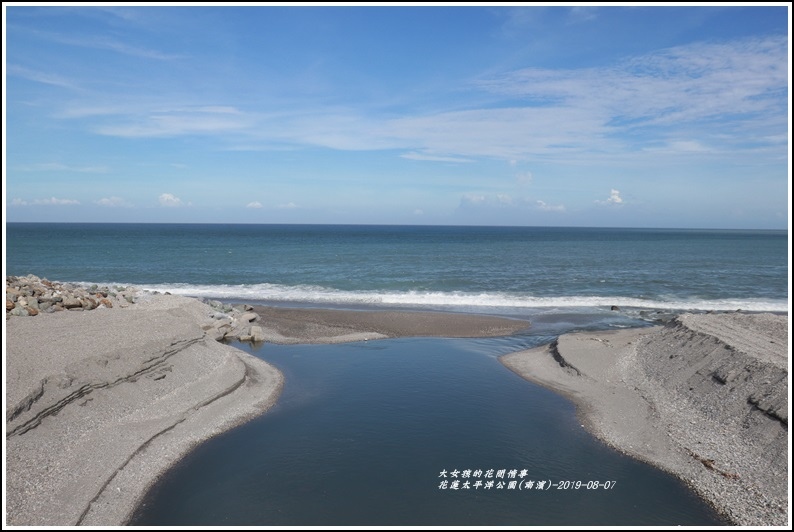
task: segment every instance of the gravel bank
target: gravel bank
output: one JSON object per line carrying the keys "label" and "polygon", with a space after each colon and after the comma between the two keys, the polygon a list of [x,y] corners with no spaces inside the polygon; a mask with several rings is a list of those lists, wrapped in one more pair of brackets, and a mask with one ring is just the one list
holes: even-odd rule
{"label": "gravel bank", "polygon": [[521,376],[565,395],[576,403],[586,429],[617,449],[677,475],[735,524],[749,526],[784,526],[789,523],[788,486],[788,319],[787,315],[727,313],[723,314],[682,314],[665,326],[617,331],[575,333],[563,336],[548,346],[503,356],[500,361]]}

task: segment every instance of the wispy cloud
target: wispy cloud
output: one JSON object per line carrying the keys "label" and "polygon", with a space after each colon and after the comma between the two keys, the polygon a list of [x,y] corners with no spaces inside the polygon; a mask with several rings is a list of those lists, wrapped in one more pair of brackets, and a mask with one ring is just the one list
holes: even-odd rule
{"label": "wispy cloud", "polygon": [[53,206],[74,205],[78,205],[81,203],[77,200],[69,199],[61,199],[53,197],[42,199],[37,199],[30,201],[23,200],[19,198],[13,199],[11,204],[14,206]]}
{"label": "wispy cloud", "polygon": [[605,133],[612,129],[627,129],[651,125],[667,125],[712,118],[742,122],[783,110],[787,85],[787,43],[785,37],[771,37],[721,44],[697,44],[672,48],[632,58],[612,67],[557,70],[533,68],[515,71],[481,81],[482,87],[500,94],[524,98],[528,105],[557,108],[574,109],[598,119],[601,131]]}
{"label": "wispy cloud", "polygon": [[406,159],[424,161],[446,162],[457,163],[470,163],[474,160],[458,157],[441,156],[416,152],[409,152],[399,156]]}
{"label": "wispy cloud", "polygon": [[604,145],[603,139],[593,134],[604,126],[599,117],[570,108],[512,107],[508,108],[467,110],[396,119],[384,124],[385,135],[406,144],[419,145],[424,151],[452,156],[487,157],[506,159],[523,159],[532,154],[560,153],[584,149],[597,149],[599,145]]}
{"label": "wispy cloud", "polygon": [[100,50],[106,50],[125,55],[150,59],[161,60],[172,60],[184,57],[179,54],[166,53],[153,49],[123,42],[115,38],[104,36],[76,36],[44,31],[29,28],[23,30],[29,35],[34,35],[40,38],[61,44]]}
{"label": "wispy cloud", "polygon": [[246,208],[253,209],[260,209],[264,206],[258,201],[254,201],[249,203],[246,205]]}
{"label": "wispy cloud", "polygon": [[7,67],[7,74],[32,81],[44,84],[72,90],[82,90],[80,86],[72,80],[54,73],[38,71],[10,63]]}
{"label": "wispy cloud", "polygon": [[90,173],[105,173],[110,170],[104,166],[73,166],[60,163],[33,163],[35,164],[20,165],[15,167],[16,171],[29,172],[67,172]]}
{"label": "wispy cloud", "polygon": [[101,125],[95,128],[96,132],[103,135],[132,138],[141,137],[171,137],[185,135],[208,135],[246,130],[255,124],[254,120],[241,112],[231,112],[229,107],[214,107],[210,106],[191,109],[176,109],[169,111],[154,111],[147,113],[123,116],[114,124]]}
{"label": "wispy cloud", "polygon": [[[782,143],[768,139],[784,138],[787,128],[788,55],[786,37],[772,37],[720,43],[701,43],[676,47],[629,58],[613,65],[572,69],[528,68],[477,78],[468,88],[478,94],[470,103],[456,101],[456,110],[412,110],[409,105],[401,114],[379,112],[377,106],[325,106],[295,98],[292,104],[281,99],[277,107],[266,102],[241,104],[237,95],[228,95],[222,100],[204,100],[203,96],[165,91],[161,94],[111,100],[75,98],[53,113],[60,118],[79,119],[80,126],[100,135],[128,138],[212,137],[221,150],[264,150],[315,147],[349,151],[378,150],[399,150],[403,159],[451,163],[470,163],[482,158],[516,161],[537,160],[572,163],[666,155],[735,157],[766,147],[780,151]],[[24,70],[17,72],[53,84],[70,85],[69,81]],[[515,21],[533,17],[531,10],[517,10]]]}
{"label": "wispy cloud", "polygon": [[597,18],[597,13],[598,7],[586,6],[575,6],[570,8],[569,13],[569,18],[572,23],[578,23],[593,20]]}
{"label": "wispy cloud", "polygon": [[283,209],[294,209],[299,208],[297,204],[293,202],[289,202],[285,204],[279,204],[276,208]]}

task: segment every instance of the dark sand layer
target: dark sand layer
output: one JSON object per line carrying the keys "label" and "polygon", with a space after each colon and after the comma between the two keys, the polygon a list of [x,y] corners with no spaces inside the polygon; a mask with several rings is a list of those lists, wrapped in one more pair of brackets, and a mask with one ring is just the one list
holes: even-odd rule
{"label": "dark sand layer", "polygon": [[387,311],[357,311],[326,309],[314,309],[255,306],[254,311],[262,317],[258,324],[263,328],[266,341],[285,344],[302,343],[332,343],[396,337],[484,337],[508,335],[530,327],[529,322],[500,317],[450,313]]}
{"label": "dark sand layer", "polygon": [[735,524],[753,526],[784,526],[789,524],[788,353],[788,317],[769,314],[683,314],[663,327],[563,335],[551,345],[500,357],[504,364],[523,377],[566,395],[576,403],[585,428],[617,449],[679,476]]}

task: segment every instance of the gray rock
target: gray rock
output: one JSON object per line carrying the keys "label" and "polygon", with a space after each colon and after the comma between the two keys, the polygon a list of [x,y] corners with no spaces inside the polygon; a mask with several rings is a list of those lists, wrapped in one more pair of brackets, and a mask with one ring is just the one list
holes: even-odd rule
{"label": "gray rock", "polygon": [[67,309],[78,308],[82,308],[82,304],[81,300],[77,298],[70,295],[66,295],[63,299],[62,306]]}
{"label": "gray rock", "polygon": [[263,329],[259,326],[252,326],[250,333],[252,341],[257,342],[262,342],[265,340],[264,333]]}
{"label": "gray rock", "polygon": [[245,312],[247,313],[242,314],[239,319],[244,322],[250,322],[255,321],[258,317],[258,315],[254,313],[249,312]]}

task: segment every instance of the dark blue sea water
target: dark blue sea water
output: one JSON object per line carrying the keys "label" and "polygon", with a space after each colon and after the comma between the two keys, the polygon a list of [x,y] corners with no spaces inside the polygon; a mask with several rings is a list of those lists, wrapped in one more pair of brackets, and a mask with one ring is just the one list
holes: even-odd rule
{"label": "dark blue sea water", "polygon": [[744,231],[491,227],[280,225],[123,224],[15,224],[7,224],[7,270],[12,275],[32,273],[55,280],[137,285],[178,294],[231,299],[263,300],[290,304],[373,305],[509,312],[577,307],[596,308],[607,306],[677,310],[722,310],[785,311],[788,307],[788,240],[787,231]]}
{"label": "dark blue sea water", "polygon": [[[263,346],[252,353],[276,365],[286,376],[285,390],[276,407],[264,416],[200,445],[154,487],[135,516],[134,524],[235,525],[673,525],[721,524],[721,520],[678,480],[609,449],[584,432],[569,401],[518,378],[499,363],[497,356],[545,343],[572,330],[646,326],[658,311],[752,310],[781,312],[788,310],[788,234],[784,231],[721,231],[542,228],[253,225],[65,224],[6,224],[6,264],[8,275],[34,274],[58,281],[129,285],[180,294],[268,304],[333,307],[426,309],[495,314],[530,319],[532,327],[514,336],[489,339],[398,339],[329,346]],[[442,472],[504,470],[504,488],[441,489]],[[509,489],[509,471],[527,471],[524,480],[549,481],[557,486],[545,491]],[[557,488],[581,484],[614,481],[612,489]]]}

